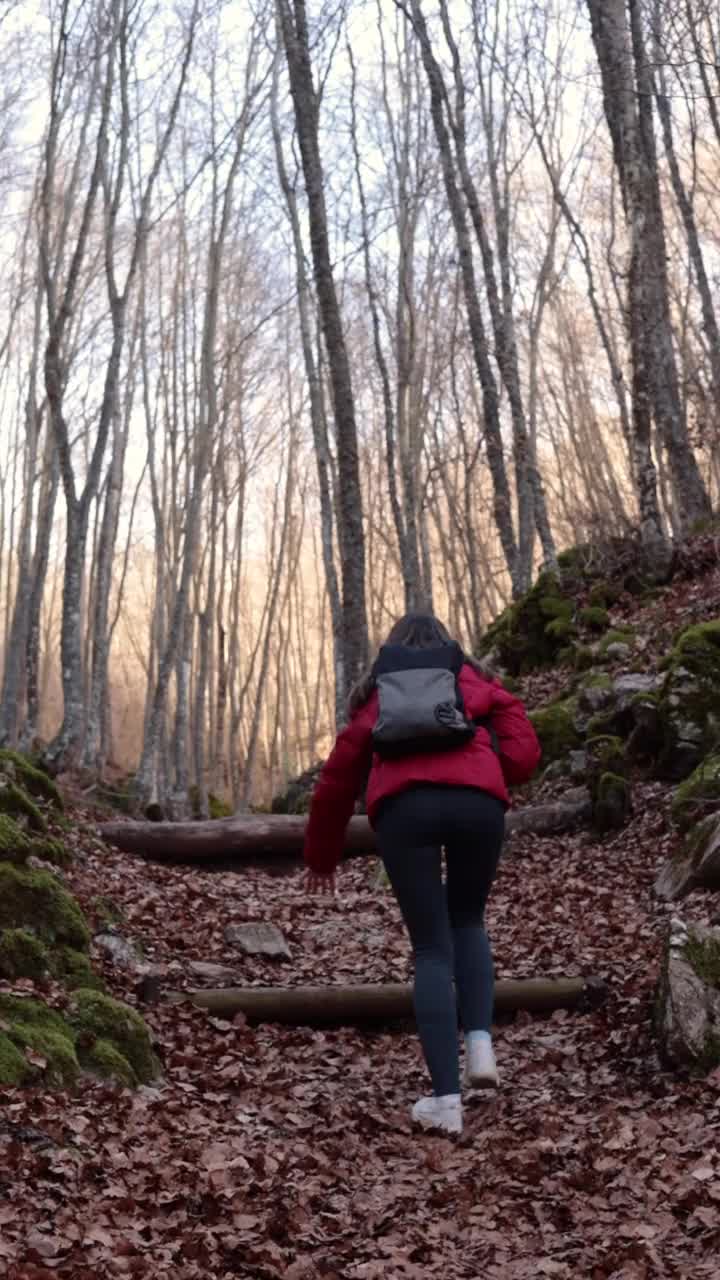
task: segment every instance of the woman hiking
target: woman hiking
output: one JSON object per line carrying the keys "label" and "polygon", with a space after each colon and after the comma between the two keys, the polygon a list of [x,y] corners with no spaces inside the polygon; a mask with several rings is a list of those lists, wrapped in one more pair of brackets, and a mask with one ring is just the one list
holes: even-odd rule
{"label": "woman hiking", "polygon": [[[465,1085],[496,1088],[498,1079],[491,1038],[494,975],[490,946],[484,926],[485,908],[501,852],[509,785],[526,782],[540,761],[540,746],[522,703],[467,656],[433,615],[412,613],[396,622],[371,669],[350,694],[349,723],[340,733],[314,790],[305,839],[306,891],[333,891],[347,824],[367,778],[367,811],[385,868],[411,940],[415,965],[414,1002],[418,1031],[434,1094],[414,1104],[411,1117],[424,1127],[458,1134],[462,1129],[457,1009],[465,1036]],[[446,859],[446,884],[442,879],[442,849]]]}

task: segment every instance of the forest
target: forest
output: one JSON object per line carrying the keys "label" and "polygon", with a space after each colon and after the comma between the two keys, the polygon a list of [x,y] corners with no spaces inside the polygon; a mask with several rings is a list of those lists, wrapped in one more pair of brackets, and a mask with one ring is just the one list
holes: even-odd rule
{"label": "forest", "polygon": [[207,814],[211,795],[237,811],[261,805],[327,749],[350,688],[399,612],[432,606],[474,654],[488,624],[569,546],[634,537],[659,581],[674,541],[707,525],[719,488],[720,337],[717,301],[720,16],[712,0],[350,0],[306,6],[305,0],[5,0],[0,14],[2,230],[0,288],[0,596],[2,744],[37,751],[51,771],[109,780],[130,776],[137,805],[155,801],[175,815]]}

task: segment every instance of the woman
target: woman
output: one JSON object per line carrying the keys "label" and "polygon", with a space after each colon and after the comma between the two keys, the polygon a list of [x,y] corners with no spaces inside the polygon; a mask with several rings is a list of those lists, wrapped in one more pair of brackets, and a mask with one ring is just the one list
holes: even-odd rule
{"label": "woman", "polygon": [[[368,774],[367,809],[389,879],[411,939],[415,965],[414,1004],[419,1035],[434,1093],[413,1106],[412,1117],[424,1127],[458,1133],[462,1131],[457,1013],[458,1004],[465,1037],[465,1084],[473,1087],[497,1087],[498,1079],[490,1035],[494,978],[491,951],[484,925],[485,907],[501,853],[509,785],[527,781],[540,761],[540,746],[522,703],[466,656],[433,615],[407,614],[392,629],[372,669],[350,694],[350,717],[322,771],[313,796],[305,840],[308,892],[333,891],[347,825]],[[419,704],[437,695],[433,727]],[[442,881],[441,849],[446,854],[446,886]]]}

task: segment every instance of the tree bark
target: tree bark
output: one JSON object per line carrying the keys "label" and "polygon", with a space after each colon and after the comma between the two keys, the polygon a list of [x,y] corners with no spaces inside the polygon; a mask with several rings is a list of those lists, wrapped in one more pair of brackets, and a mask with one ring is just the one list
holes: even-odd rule
{"label": "tree bark", "polygon": [[356,419],[349,361],[330,255],[324,177],[319,144],[319,95],[315,89],[310,58],[305,0],[278,0],[278,10],[288,69],[307,197],[314,275],[331,384],[337,439],[338,495],[338,529],[342,575],[343,642],[344,657],[343,672],[347,691],[363,672],[368,660],[368,642],[365,585],[365,554]]}
{"label": "tree bark", "polygon": [[[414,1019],[412,987],[399,983],[372,985],[274,988],[240,988],[193,990],[186,993],[171,993],[172,1002],[188,999],[218,1017],[229,1019],[241,1012],[253,1023],[269,1022],[297,1026],[351,1025],[369,1022],[379,1023]],[[561,1009],[580,1009],[594,1006],[601,1002],[605,989],[600,981],[579,977],[564,978],[500,980],[495,982],[494,1013],[499,1014],[518,1012],[545,1013]]]}

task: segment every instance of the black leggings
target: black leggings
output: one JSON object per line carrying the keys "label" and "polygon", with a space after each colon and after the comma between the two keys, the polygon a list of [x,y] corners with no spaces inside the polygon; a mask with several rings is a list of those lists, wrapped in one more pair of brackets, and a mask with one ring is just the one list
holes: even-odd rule
{"label": "black leggings", "polygon": [[[491,949],[484,925],[484,911],[500,856],[504,832],[504,808],[501,802],[486,792],[474,788],[418,786],[386,799],[375,823],[380,852],[410,936],[415,962],[414,1002],[419,1035],[436,1096],[459,1093],[458,1006],[464,1032],[491,1029],[494,977]],[[446,885],[442,881],[442,846],[446,854]]]}

